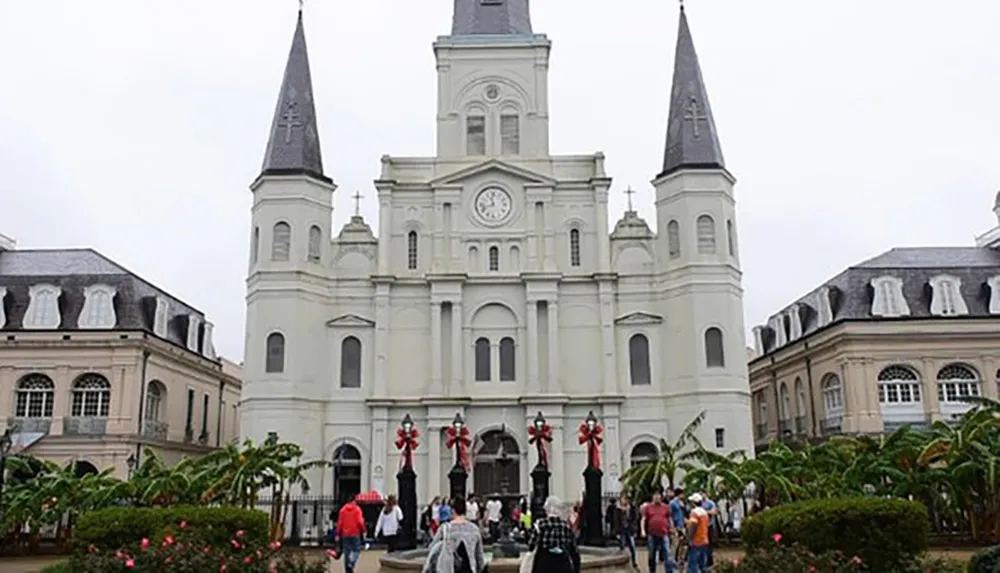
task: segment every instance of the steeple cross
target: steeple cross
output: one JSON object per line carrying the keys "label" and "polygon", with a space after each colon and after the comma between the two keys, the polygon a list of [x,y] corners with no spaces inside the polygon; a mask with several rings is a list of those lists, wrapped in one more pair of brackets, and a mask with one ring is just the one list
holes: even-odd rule
{"label": "steeple cross", "polygon": [[352,198],[355,200],[355,216],[360,216],[360,203],[363,196],[358,190]]}
{"label": "steeple cross", "polygon": [[695,97],[691,97],[690,102],[683,119],[686,121],[691,121],[693,125],[693,137],[697,139],[700,135],[698,124],[699,121],[707,122],[710,118],[706,115],[699,115],[699,110],[697,100]]}
{"label": "steeple cross", "polygon": [[632,195],[636,193],[630,186],[623,192],[627,195],[628,207],[628,211],[633,211]]}
{"label": "steeple cross", "polygon": [[282,122],[277,123],[277,128],[285,128],[285,143],[287,144],[291,143],[292,130],[297,127],[302,127],[301,123],[297,121],[300,117],[300,115],[297,110],[297,102],[290,101],[285,104],[285,109],[282,115]]}

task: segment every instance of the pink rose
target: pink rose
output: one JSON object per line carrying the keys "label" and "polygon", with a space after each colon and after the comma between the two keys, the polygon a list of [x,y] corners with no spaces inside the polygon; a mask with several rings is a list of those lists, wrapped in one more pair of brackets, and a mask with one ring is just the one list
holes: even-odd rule
{"label": "pink rose", "polygon": [[780,543],[783,536],[779,533],[775,533],[772,537],[773,541],[776,543]]}
{"label": "pink rose", "polygon": [[150,545],[149,539],[144,537],[141,541],[141,545],[142,549],[148,549]]}
{"label": "pink rose", "polygon": [[133,559],[129,559],[124,562],[125,567],[130,568],[130,569],[135,567],[135,563]]}

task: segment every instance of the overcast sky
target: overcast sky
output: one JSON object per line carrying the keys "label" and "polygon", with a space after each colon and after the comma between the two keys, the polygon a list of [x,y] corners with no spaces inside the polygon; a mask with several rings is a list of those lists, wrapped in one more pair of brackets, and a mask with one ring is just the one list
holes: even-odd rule
{"label": "overcast sky", "polygon": [[[735,175],[748,328],[849,265],[896,245],[967,245],[996,222],[990,208],[1000,179],[1000,3],[993,0],[767,0],[689,0],[687,8],[729,170]],[[91,246],[206,313],[216,324],[216,346],[228,357],[243,356],[244,282],[248,261],[250,184],[258,173],[295,21],[296,0],[0,0],[0,232],[15,236],[23,248]],[[374,226],[376,212],[371,181],[379,174],[379,156],[433,154],[436,76],[431,41],[450,30],[451,0],[308,0],[306,24],[325,166],[338,185],[334,229],[347,221],[356,189],[366,196],[361,211]],[[668,0],[534,0],[533,26],[553,41],[550,77],[551,147],[554,153],[605,152],[614,183],[610,223],[624,210],[624,188],[634,186],[638,210],[653,225],[651,180],[661,165],[677,20],[677,2]]]}

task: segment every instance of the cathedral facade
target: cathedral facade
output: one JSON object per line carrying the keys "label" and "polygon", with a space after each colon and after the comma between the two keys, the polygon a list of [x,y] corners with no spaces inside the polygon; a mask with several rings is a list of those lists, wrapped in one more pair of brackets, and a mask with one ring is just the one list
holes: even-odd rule
{"label": "cathedral facade", "polygon": [[[685,14],[681,11],[663,165],[650,167],[656,199],[655,231],[630,208],[609,232],[608,195],[612,185],[602,154],[552,155],[549,148],[548,68],[551,42],[532,30],[527,0],[455,0],[452,32],[434,42],[438,79],[436,156],[381,158],[381,176],[374,182],[379,204],[378,234],[357,214],[339,231],[332,230],[334,181],[323,169],[301,12],[296,28],[261,173],[251,187],[253,195],[242,428],[244,436],[261,441],[271,432],[302,445],[308,459],[335,460],[336,470],[316,470],[310,477],[312,492],[336,496],[354,490],[393,492],[400,456],[393,442],[402,418],[409,413],[422,434],[414,459],[422,500],[447,491],[447,474],[455,459],[442,433],[459,416],[474,437],[468,489],[477,493],[526,492],[535,458],[526,430],[540,411],[552,429],[552,493],[572,499],[581,493],[587,452],[577,439],[577,428],[592,410],[605,429],[601,456],[607,490],[614,491],[628,465],[651,454],[661,436],[672,440],[696,415],[706,413],[698,435],[705,446],[722,452],[753,447],[733,176],[727,171]],[[500,450],[515,462],[496,465]]]}

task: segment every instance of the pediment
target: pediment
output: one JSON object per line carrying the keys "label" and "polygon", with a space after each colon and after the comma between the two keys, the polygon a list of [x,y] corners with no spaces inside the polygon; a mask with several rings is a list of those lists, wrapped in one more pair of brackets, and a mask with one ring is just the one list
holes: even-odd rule
{"label": "pediment", "polygon": [[344,314],[328,321],[326,324],[329,327],[360,327],[369,328],[375,326],[375,322],[360,316],[353,314]]}
{"label": "pediment", "polygon": [[632,325],[655,324],[662,323],[664,317],[655,314],[639,311],[623,315],[615,319],[615,323],[619,325]]}
{"label": "pediment", "polygon": [[529,184],[549,185],[553,186],[557,183],[555,179],[528,169],[522,168],[497,159],[492,159],[484,162],[449,174],[430,181],[430,186],[435,186],[455,184],[474,176],[490,172],[499,172],[517,178]]}

